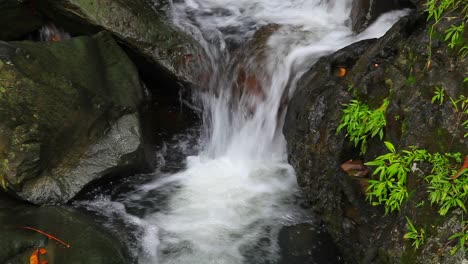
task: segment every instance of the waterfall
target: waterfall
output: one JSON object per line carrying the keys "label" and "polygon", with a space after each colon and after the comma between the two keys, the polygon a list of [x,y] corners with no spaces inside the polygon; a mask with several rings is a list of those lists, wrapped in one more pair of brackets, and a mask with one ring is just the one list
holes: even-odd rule
{"label": "waterfall", "polygon": [[[140,263],[214,264],[273,263],[279,259],[278,233],[283,226],[308,221],[307,216],[294,202],[299,193],[294,170],[287,162],[286,143],[282,133],[282,129],[289,99],[293,95],[297,81],[319,58],[361,39],[381,37],[406,11],[392,12],[377,20],[368,30],[357,36],[351,31],[349,18],[352,0],[173,0],[171,15],[174,23],[197,40],[205,50],[207,57],[204,61],[204,89],[200,89],[196,97],[203,111],[203,131],[198,155],[187,157],[186,169],[173,174],[160,175],[152,182],[141,186],[121,203],[147,208],[141,216],[132,216],[132,220],[145,230],[140,242],[144,250],[138,254]],[[155,207],[148,210],[148,204]]]}

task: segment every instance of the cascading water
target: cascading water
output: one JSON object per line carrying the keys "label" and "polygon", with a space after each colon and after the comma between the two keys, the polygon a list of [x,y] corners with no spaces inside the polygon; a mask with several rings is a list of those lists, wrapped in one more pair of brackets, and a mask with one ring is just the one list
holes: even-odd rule
{"label": "cascading water", "polygon": [[207,56],[205,68],[209,70],[206,80],[209,87],[198,95],[203,108],[203,129],[199,155],[187,157],[186,169],[171,175],[159,175],[155,181],[141,186],[126,197],[118,201],[109,202],[103,207],[100,201],[95,202],[94,206],[110,211],[119,210],[128,215],[121,203],[131,207],[145,208],[144,212],[128,218],[145,230],[141,240],[144,251],[139,257],[139,263],[205,263],[274,263],[279,258],[278,233],[282,226],[308,220],[294,202],[297,189],[294,171],[287,161],[285,140],[281,132],[288,100],[293,94],[296,82],[318,58],[361,39],[379,37],[406,12],[399,11],[386,14],[362,34],[354,36],[348,24],[351,0],[173,0],[172,14],[175,24],[196,38],[205,49]]}

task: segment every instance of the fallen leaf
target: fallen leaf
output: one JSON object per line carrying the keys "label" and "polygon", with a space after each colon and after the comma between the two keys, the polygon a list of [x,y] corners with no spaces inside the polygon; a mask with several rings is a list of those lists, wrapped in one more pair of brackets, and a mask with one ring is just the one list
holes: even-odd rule
{"label": "fallen leaf", "polygon": [[370,172],[368,168],[360,161],[359,160],[355,161],[351,159],[341,165],[341,169],[345,172],[350,176],[362,178],[367,176]]}
{"label": "fallen leaf", "polygon": [[35,250],[30,257],[30,264],[39,264],[39,257],[38,252],[39,254],[39,250]]}
{"label": "fallen leaf", "polygon": [[344,77],[347,73],[347,72],[346,68],[342,67],[338,67],[338,70],[336,74],[337,77]]}
{"label": "fallen leaf", "polygon": [[462,166],[457,172],[453,177],[452,175],[452,179],[455,179],[459,177],[465,169],[468,169],[468,156],[467,154],[464,158],[464,162]]}

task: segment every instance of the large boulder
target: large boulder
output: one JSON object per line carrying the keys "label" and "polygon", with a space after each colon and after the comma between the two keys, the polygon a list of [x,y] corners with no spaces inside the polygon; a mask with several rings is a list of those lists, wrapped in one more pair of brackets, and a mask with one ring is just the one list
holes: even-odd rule
{"label": "large boulder", "polygon": [[[441,105],[430,102],[436,86],[444,87],[447,95],[456,98],[460,95],[466,95],[467,83],[463,84],[468,68],[468,60],[461,60],[440,41],[433,41],[431,64],[427,64],[429,39],[425,16],[414,13],[398,22],[382,39],[360,42],[319,60],[299,81],[297,91],[289,105],[284,131],[288,142],[288,149],[290,161],[297,171],[299,182],[311,207],[321,216],[330,234],[340,247],[347,261],[351,263],[462,263],[466,253],[461,251],[452,256],[449,252],[453,244],[448,243],[450,235],[460,230],[460,212],[455,211],[444,217],[438,216],[437,209],[428,202],[421,206],[419,198],[427,196],[425,185],[416,174],[409,174],[408,187],[412,195],[410,200],[404,204],[400,213],[384,214],[383,208],[371,206],[366,198],[367,179],[350,177],[339,168],[341,164],[351,159],[369,161],[387,152],[383,143],[378,139],[369,140],[367,153],[363,156],[345,137],[345,132],[336,133],[342,114],[341,105],[354,98],[364,102],[374,109],[380,106],[384,98],[389,97],[390,102],[386,115],[385,140],[393,143],[400,150],[413,146],[426,149],[433,153],[459,152],[467,156],[468,142],[463,136],[466,132],[448,99]],[[403,235],[407,232],[405,215],[409,217],[416,226],[425,228],[429,240],[416,251],[411,247],[411,242],[403,240]],[[339,68],[346,68],[345,78],[336,74]],[[451,24],[439,24],[441,33]]]}
{"label": "large boulder", "polygon": [[[30,263],[31,257],[37,249],[45,249],[45,254],[38,254],[41,261],[47,261],[51,264],[56,263],[63,263],[78,264],[83,263],[106,264],[122,264],[131,262],[129,253],[124,244],[118,236],[104,229],[91,218],[72,209],[48,206],[37,207],[9,199],[0,194],[0,231],[2,235],[0,242],[0,262],[5,264]],[[55,237],[63,243],[38,232],[44,232]]]}
{"label": "large boulder", "polygon": [[75,35],[87,35],[102,30],[107,30],[116,36],[128,49],[141,63],[146,63],[145,67],[152,67],[152,74],[158,72],[160,83],[169,79],[174,79],[182,83],[198,84],[198,72],[201,59],[202,49],[193,39],[172,24],[164,11],[167,7],[167,1],[159,1],[155,2],[144,0],[49,0],[36,2],[39,10],[58,25]]}
{"label": "large boulder", "polygon": [[79,192],[85,185],[104,176],[118,173],[124,170],[143,167],[145,161],[140,140],[140,127],[137,111],[142,99],[142,89],[137,71],[127,56],[116,43],[110,34],[101,33],[91,37],[78,37],[67,41],[51,43],[23,42],[0,42],[0,173],[2,186],[22,199],[37,204],[66,202]]}

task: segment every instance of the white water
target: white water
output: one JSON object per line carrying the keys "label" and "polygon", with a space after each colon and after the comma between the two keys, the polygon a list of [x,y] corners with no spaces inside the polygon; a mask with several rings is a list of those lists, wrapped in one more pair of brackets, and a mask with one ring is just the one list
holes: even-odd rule
{"label": "white water", "polygon": [[[294,196],[297,192],[296,178],[293,169],[287,162],[286,143],[281,132],[287,101],[293,94],[296,81],[320,57],[361,39],[379,37],[384,34],[397,19],[406,13],[401,11],[387,14],[359,36],[355,36],[347,25],[350,11],[350,0],[179,0],[173,4],[173,18],[177,25],[196,37],[205,49],[209,57],[205,66],[209,72],[208,89],[197,97],[203,105],[204,131],[199,155],[187,157],[187,169],[174,174],[160,176],[154,182],[142,186],[128,199],[134,202],[145,199],[151,193],[157,193],[156,197],[165,197],[155,201],[157,209],[150,211],[137,221],[146,231],[141,240],[144,251],[140,255],[140,263],[214,264],[261,263],[275,262],[279,256],[277,237],[281,226],[304,221],[304,215],[294,203]],[[280,25],[262,48],[253,51],[248,44],[258,29],[272,23]]]}

